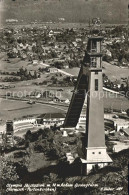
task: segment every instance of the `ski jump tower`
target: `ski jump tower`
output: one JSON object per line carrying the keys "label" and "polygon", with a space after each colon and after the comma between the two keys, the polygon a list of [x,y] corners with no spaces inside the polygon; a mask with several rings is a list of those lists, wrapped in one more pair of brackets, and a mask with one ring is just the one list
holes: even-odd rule
{"label": "ski jump tower", "polygon": [[77,84],[74,91],[68,111],[64,123],[64,127],[67,128],[71,128],[76,127],[77,124],[79,119],[80,115],[86,97],[87,95],[87,107],[86,122],[85,145],[85,159],[81,159],[82,165],[82,174],[87,174],[96,166],[103,167],[112,162],[111,158],[108,155],[106,149],[105,143],[104,120],[104,111],[102,94],[103,92],[102,69],[102,60],[101,45],[103,38],[104,37],[98,36],[92,36],[94,37],[89,37],[87,45],[87,50],[85,55],[83,64],[80,70],[78,77]]}

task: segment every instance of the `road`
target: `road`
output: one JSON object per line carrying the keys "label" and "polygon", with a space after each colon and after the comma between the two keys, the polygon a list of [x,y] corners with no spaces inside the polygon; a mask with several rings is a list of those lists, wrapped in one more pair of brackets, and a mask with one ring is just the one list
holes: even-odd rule
{"label": "road", "polygon": [[[58,69],[58,73],[59,72],[66,75],[67,76],[74,77],[76,75],[68,73],[62,70]],[[103,90],[108,92],[116,94],[120,94],[120,93],[110,89],[103,87]]]}
{"label": "road", "polygon": [[64,71],[60,69],[58,69],[58,73],[59,72],[66,75],[67,76],[73,77],[75,76],[71,74]]}
{"label": "road", "polygon": [[[44,104],[46,106],[47,104],[47,106],[55,108],[59,110],[66,111],[67,111],[68,106],[66,105],[54,103],[50,103],[45,101],[40,102],[42,101],[35,101],[36,104]],[[22,99],[12,98],[8,98],[9,101],[16,101],[27,102],[30,100],[28,99]],[[61,107],[65,107],[67,109],[59,108]],[[7,98],[2,98],[5,99]]]}

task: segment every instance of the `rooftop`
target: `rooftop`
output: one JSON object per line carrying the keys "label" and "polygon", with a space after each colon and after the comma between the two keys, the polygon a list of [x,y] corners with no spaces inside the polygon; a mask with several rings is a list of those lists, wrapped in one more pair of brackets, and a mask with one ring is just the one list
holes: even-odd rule
{"label": "rooftop", "polygon": [[103,163],[112,162],[112,160],[108,154],[107,154],[102,158],[97,158],[88,160],[84,159],[80,158],[82,159],[80,159],[82,163],[86,164],[91,163]]}
{"label": "rooftop", "polygon": [[91,39],[92,40],[103,40],[103,37],[101,36],[96,36],[98,35],[94,36],[88,37],[90,42]]}
{"label": "rooftop", "polygon": [[125,132],[128,136],[129,134],[129,128],[127,128],[122,130]]}
{"label": "rooftop", "polygon": [[37,117],[39,118],[48,119],[52,118],[50,119],[59,118],[65,118],[65,114],[61,113],[45,113],[47,114],[42,114],[39,116]]}

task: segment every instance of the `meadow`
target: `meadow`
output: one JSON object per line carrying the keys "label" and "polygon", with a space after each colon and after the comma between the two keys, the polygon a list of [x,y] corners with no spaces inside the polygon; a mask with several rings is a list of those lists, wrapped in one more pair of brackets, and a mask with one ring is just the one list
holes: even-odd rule
{"label": "meadow", "polygon": [[[46,85],[36,85],[33,83],[37,82],[41,82],[45,80],[49,77],[48,74],[41,74],[41,78],[33,80],[15,82],[11,83],[7,82],[0,83],[6,85],[15,86],[14,88],[4,89],[0,89],[1,100],[0,105],[0,118],[4,121],[8,119],[21,118],[24,116],[33,115],[35,115],[52,112],[66,112],[67,108],[63,109],[62,107],[58,106],[53,106],[41,104],[38,104],[30,105],[23,101],[18,101],[8,99],[2,99],[3,96],[7,95],[8,92],[12,93],[14,97],[16,95],[20,96],[22,94],[21,100],[25,94],[31,94],[31,92],[38,91],[42,93],[47,90],[50,90],[54,92],[58,91],[58,89],[64,89],[61,93],[61,98],[64,99],[71,99],[73,87],[49,87]],[[104,107],[106,108],[121,109],[125,110],[129,108],[129,100],[122,96],[114,96],[107,93],[105,93],[104,98]],[[3,71],[9,71],[7,72],[17,71],[22,67],[27,67],[28,70],[32,71],[37,70],[39,65],[36,66],[32,65],[28,65],[28,61],[19,61],[19,59],[17,59],[11,60],[11,63],[8,63],[5,61],[3,55],[0,61],[0,69]],[[120,79],[122,77],[128,77],[129,73],[129,69],[123,69],[105,62],[103,62],[103,72],[112,80]],[[77,76],[79,72],[79,68],[75,68],[71,69],[67,69],[63,70],[65,71],[76,76]],[[45,101],[42,99],[38,99],[35,101]],[[28,99],[29,101],[29,97],[27,97]]]}

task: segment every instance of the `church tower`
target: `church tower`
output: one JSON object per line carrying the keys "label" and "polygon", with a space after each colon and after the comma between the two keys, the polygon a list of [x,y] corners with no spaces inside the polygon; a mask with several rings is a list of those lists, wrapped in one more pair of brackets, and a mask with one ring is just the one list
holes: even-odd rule
{"label": "church tower", "polygon": [[103,91],[102,70],[102,60],[101,45],[103,38],[99,36],[93,36],[95,37],[90,37],[88,41],[87,50],[85,58],[85,66],[87,70],[86,71],[88,87],[87,98],[87,104],[86,125],[86,149],[85,160],[81,158],[83,165],[83,173],[85,172],[87,175],[95,166],[102,167],[113,161],[111,159],[108,155],[106,149],[105,142],[104,121],[104,117],[103,96]]}

